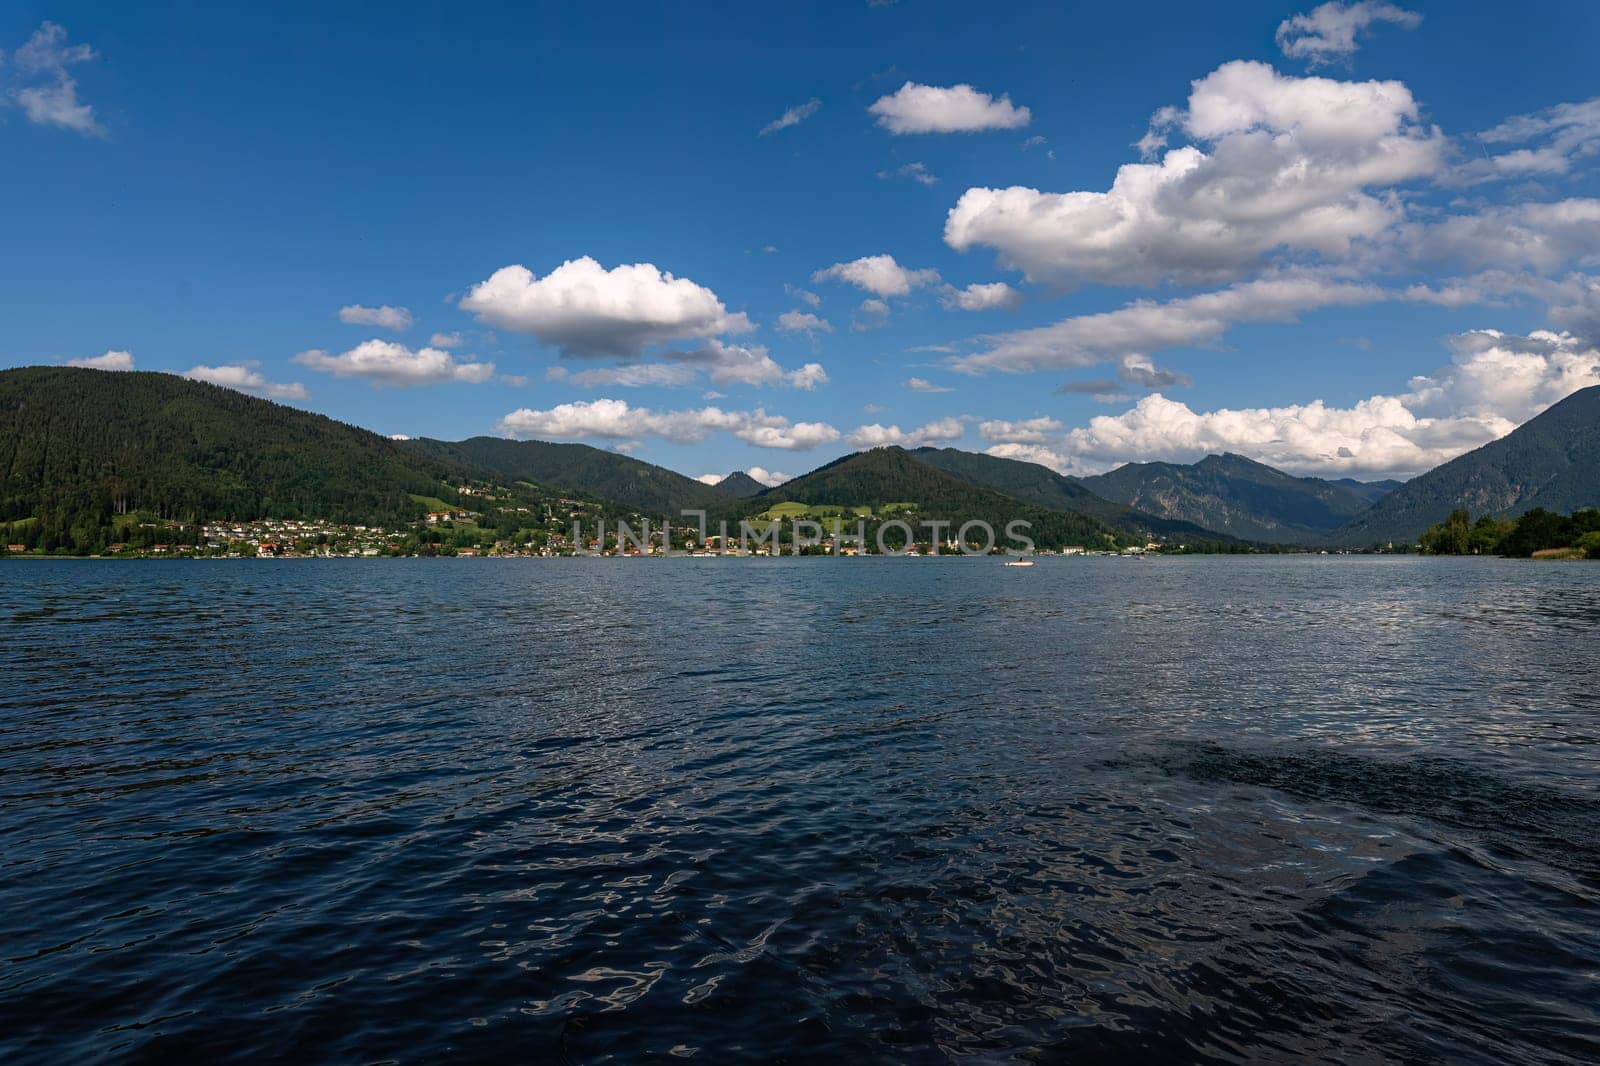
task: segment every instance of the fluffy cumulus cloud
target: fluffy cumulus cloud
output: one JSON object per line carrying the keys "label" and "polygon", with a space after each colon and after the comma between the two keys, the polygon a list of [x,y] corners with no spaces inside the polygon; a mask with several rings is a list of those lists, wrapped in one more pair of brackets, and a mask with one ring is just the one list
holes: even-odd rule
{"label": "fluffy cumulus cloud", "polygon": [[822,107],[820,99],[813,98],[804,103],[788,108],[780,117],[770,122],[759,131],[759,136],[767,136],[796,125],[815,114]]}
{"label": "fluffy cumulus cloud", "polygon": [[1332,0],[1304,13],[1294,15],[1279,24],[1276,35],[1277,44],[1286,56],[1308,60],[1313,66],[1349,56],[1359,48],[1358,37],[1375,23],[1389,23],[1405,29],[1414,29],[1423,21],[1420,14],[1380,0],[1359,0],[1353,4]]}
{"label": "fluffy cumulus cloud", "polygon": [[341,308],[338,313],[340,321],[347,324],[368,326],[397,331],[403,331],[411,328],[414,323],[413,315],[407,308],[386,305],[375,307],[359,305],[348,305]]}
{"label": "fluffy cumulus cloud", "polygon": [[833,426],[818,422],[794,422],[759,408],[753,411],[729,411],[713,406],[689,410],[663,411],[633,406],[619,399],[601,399],[562,404],[545,410],[520,409],[505,416],[498,426],[504,435],[522,439],[634,442],[653,437],[681,444],[698,443],[714,432],[725,432],[753,446],[779,450],[805,451],[838,440],[841,435]]}
{"label": "fluffy cumulus cloud", "polygon": [[430,339],[429,346],[444,349],[454,349],[460,347],[464,342],[461,332],[435,332]]}
{"label": "fluffy cumulus cloud", "polygon": [[790,310],[779,315],[775,326],[779,331],[811,333],[824,332],[832,332],[832,327],[829,322],[813,313],[796,310]]}
{"label": "fluffy cumulus cloud", "polygon": [[1065,472],[1092,473],[1131,460],[1192,461],[1210,453],[1232,451],[1292,472],[1332,476],[1411,476],[1501,436],[1575,390],[1600,383],[1600,351],[1571,335],[1542,331],[1521,337],[1485,329],[1456,337],[1453,362],[1429,374],[1413,378],[1402,393],[1376,395],[1345,408],[1318,401],[1284,406],[1198,411],[1155,392],[1121,415],[1093,417],[1086,426],[1059,432],[1044,419],[1031,423],[983,422],[979,428],[994,454],[1040,462]]}
{"label": "fluffy cumulus cloud", "polygon": [[90,136],[103,136],[106,131],[95,115],[93,107],[79,100],[77,83],[70,68],[97,58],[96,53],[87,45],[68,45],[66,29],[46,20],[13,55],[14,75],[8,93],[9,101],[19,107],[28,121],[38,125],[51,126]]}
{"label": "fluffy cumulus cloud", "polygon": [[306,400],[309,394],[302,383],[271,383],[255,366],[244,364],[231,364],[215,366],[197,365],[179,376],[192,380],[201,381],[242,392],[278,400]]}
{"label": "fluffy cumulus cloud", "polygon": [[966,311],[1013,310],[1021,306],[1022,298],[1019,292],[1003,282],[989,283],[973,283],[962,289],[947,287],[941,297],[941,304],[947,308]]}
{"label": "fluffy cumulus cloud", "polygon": [[863,257],[847,262],[841,262],[815,272],[812,278],[813,282],[836,281],[850,284],[883,298],[908,295],[915,288],[935,283],[939,280],[938,271],[931,269],[908,269],[898,264],[892,255],[882,254]]}
{"label": "fluffy cumulus cloud", "polygon": [[938,385],[925,378],[912,376],[905,383],[906,387],[913,391],[927,393],[945,393],[954,392],[952,388]]}
{"label": "fluffy cumulus cloud", "polygon": [[1293,321],[1300,312],[1331,306],[1350,306],[1387,299],[1391,295],[1378,285],[1346,281],[1314,273],[1295,273],[1261,278],[1208,293],[1166,301],[1140,300],[1113,311],[1075,316],[1048,326],[999,334],[989,338],[987,351],[950,358],[949,366],[964,373],[1017,372],[1088,367],[1167,348],[1213,342],[1237,322]]}
{"label": "fluffy cumulus cloud", "polygon": [[[1402,208],[1391,192],[1394,186],[1435,174],[1443,165],[1445,138],[1418,123],[1418,106],[1404,83],[1392,81],[1353,82],[1281,75],[1263,62],[1234,61],[1193,83],[1187,110],[1163,109],[1141,145],[1156,159],[1121,166],[1109,190],[1050,193],[1022,186],[968,189],[947,215],[944,240],[959,251],[985,245],[997,250],[1002,263],[1040,281],[1150,284],[1165,280],[1192,282],[1235,277],[1259,265],[1275,250],[1337,259],[1348,255],[1356,243],[1377,238],[1402,220]],[[1172,129],[1181,129],[1198,143],[1160,153]]]}
{"label": "fluffy cumulus cloud", "polygon": [[974,132],[986,130],[1019,128],[1029,124],[1032,115],[1027,107],[1014,106],[1006,94],[996,98],[965,83],[943,88],[907,82],[900,89],[877,100],[869,109],[881,127],[894,134]]}
{"label": "fluffy cumulus cloud", "polygon": [[959,440],[965,435],[965,426],[962,419],[951,417],[933,421],[909,430],[903,430],[897,425],[868,424],[858,427],[847,436],[846,440],[849,445],[856,448],[867,448],[894,445],[910,448],[949,443]]}
{"label": "fluffy cumulus cloud", "polygon": [[130,351],[112,349],[98,356],[69,359],[65,365],[72,367],[95,369],[111,371],[132,371],[135,367],[135,359]]}
{"label": "fluffy cumulus cloud", "polygon": [[1008,420],[988,420],[980,423],[979,432],[986,440],[1017,444],[1040,445],[1047,444],[1056,438],[1064,428],[1062,422],[1047,416],[1041,416],[1030,419],[1014,421]]}
{"label": "fluffy cumulus cloud", "polygon": [[413,350],[397,342],[372,338],[343,353],[334,354],[318,349],[302,352],[294,357],[295,362],[313,369],[343,377],[361,377],[375,384],[401,387],[446,382],[482,383],[493,378],[495,368],[493,363],[456,361],[448,351],[429,347]]}
{"label": "fluffy cumulus cloud", "polygon": [[744,313],[730,313],[713,291],[686,278],[677,278],[648,263],[621,265],[609,270],[588,256],[566,262],[541,279],[521,264],[504,267],[470,290],[459,305],[493,325],[534,336],[560,349],[563,355],[582,357],[610,356],[636,358],[648,347],[677,341],[750,331],[753,327]]}

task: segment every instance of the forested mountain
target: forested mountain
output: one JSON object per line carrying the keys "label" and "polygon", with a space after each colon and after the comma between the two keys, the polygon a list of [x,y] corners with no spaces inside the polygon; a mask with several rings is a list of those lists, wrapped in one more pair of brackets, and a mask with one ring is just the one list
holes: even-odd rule
{"label": "forested mountain", "polygon": [[869,507],[881,515],[892,505],[912,505],[912,510],[898,516],[914,523],[923,519],[988,522],[1001,539],[1007,523],[1017,518],[1033,523],[1030,535],[1040,548],[1074,544],[1092,547],[1133,543],[1137,538],[1112,529],[1094,517],[1077,512],[1046,508],[979,486],[921,461],[902,447],[888,446],[847,455],[802,476],[723,510],[738,517],[758,514],[781,502]]}
{"label": "forested mountain", "polygon": [[671,470],[617,453],[582,444],[521,441],[479,436],[455,443],[424,438],[403,442],[403,446],[418,456],[489,471],[507,479],[527,481],[571,490],[656,515],[676,517],[681,509],[709,509],[729,500],[728,494]]}
{"label": "forested mountain", "polygon": [[1211,455],[1191,465],[1157,462],[1128,464],[1107,473],[1079,480],[1098,495],[1156,515],[1187,521],[1214,531],[1249,540],[1286,544],[1317,542],[1367,508],[1370,489],[1359,490],[1344,484],[1311,477],[1296,477],[1236,454]]}
{"label": "forested mountain", "polygon": [[1393,479],[1365,482],[1350,478],[1332,479],[1329,483],[1348,489],[1370,506],[1405,483],[1402,481]]}
{"label": "forested mountain", "polygon": [[1332,542],[1354,546],[1393,542],[1411,543],[1431,525],[1442,521],[1455,509],[1510,518],[1537,507],[1562,514],[1600,505],[1600,386],[1592,386],[1568,396],[1506,436],[1452,460],[1402,485],[1334,534]]}
{"label": "forested mountain", "polygon": [[1059,474],[1039,464],[953,449],[928,447],[910,452],[918,460],[968,481],[1003,493],[1023,502],[1053,510],[1069,511],[1091,516],[1115,528],[1167,537],[1214,540],[1219,534],[1191,522],[1149,514],[1099,496],[1075,479]]}
{"label": "forested mountain", "polygon": [[743,471],[734,471],[713,486],[727,496],[735,498],[745,498],[757,495],[765,491],[767,487]]}
{"label": "forested mountain", "polygon": [[402,450],[396,443],[371,432],[225,388],[164,373],[114,372],[60,367],[27,367],[0,372],[0,522],[36,519],[50,544],[102,544],[115,515],[143,511],[184,524],[216,518],[313,517],[352,522],[404,522],[425,510],[410,494],[458,499],[447,482],[465,475],[456,466]]}

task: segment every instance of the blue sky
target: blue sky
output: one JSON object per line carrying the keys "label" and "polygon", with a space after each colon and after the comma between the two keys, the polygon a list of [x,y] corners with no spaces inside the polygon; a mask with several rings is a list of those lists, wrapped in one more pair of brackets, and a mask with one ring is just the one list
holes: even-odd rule
{"label": "blue sky", "polygon": [[500,433],[613,446],[693,475],[742,468],[793,474],[872,443],[946,443],[1090,473],[1124,461],[1239,451],[1297,472],[1368,477],[1412,474],[1505,432],[1575,388],[1600,382],[1600,102],[1592,55],[1600,9],[1585,3],[1123,5],[950,5],[907,1],[884,6],[441,5],[354,9],[11,3],[0,22],[0,367],[77,361],[193,374],[389,433],[446,437]]}

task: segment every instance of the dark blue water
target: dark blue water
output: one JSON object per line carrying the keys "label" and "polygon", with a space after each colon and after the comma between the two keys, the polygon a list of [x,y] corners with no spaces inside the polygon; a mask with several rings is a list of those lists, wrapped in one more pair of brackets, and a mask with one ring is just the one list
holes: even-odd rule
{"label": "dark blue water", "polygon": [[702,1061],[1595,1061],[1600,1038],[1600,565],[1438,559],[1294,558],[1045,560],[1028,571],[979,560],[545,560],[6,563],[0,579],[0,1060],[21,1061],[250,1059],[623,1061],[690,1055]]}

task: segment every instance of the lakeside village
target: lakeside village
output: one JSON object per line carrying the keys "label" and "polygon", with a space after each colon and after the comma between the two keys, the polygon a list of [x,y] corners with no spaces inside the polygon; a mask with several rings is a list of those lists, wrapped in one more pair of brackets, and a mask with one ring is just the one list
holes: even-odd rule
{"label": "lakeside village", "polygon": [[923,522],[920,540],[911,522],[893,521],[870,531],[864,522],[839,528],[795,517],[760,520],[730,529],[724,521],[707,530],[697,523],[668,526],[664,544],[661,523],[639,518],[607,521],[601,514],[585,513],[586,502],[562,500],[570,506],[571,526],[557,526],[555,516],[547,513],[542,524],[507,537],[481,525],[483,514],[462,509],[432,511],[415,527],[401,528],[311,520],[278,519],[186,525],[154,520],[128,524],[121,529],[126,538],[92,554],[14,542],[4,544],[5,554],[19,557],[259,559],[414,557],[508,558],[685,556],[702,557],[1025,554],[1076,556],[1130,556],[1161,552],[1163,546],[1153,542],[1135,546],[1066,545],[1058,549],[1036,549],[1026,540],[1005,541],[1005,534],[974,522],[965,548],[949,522]]}

